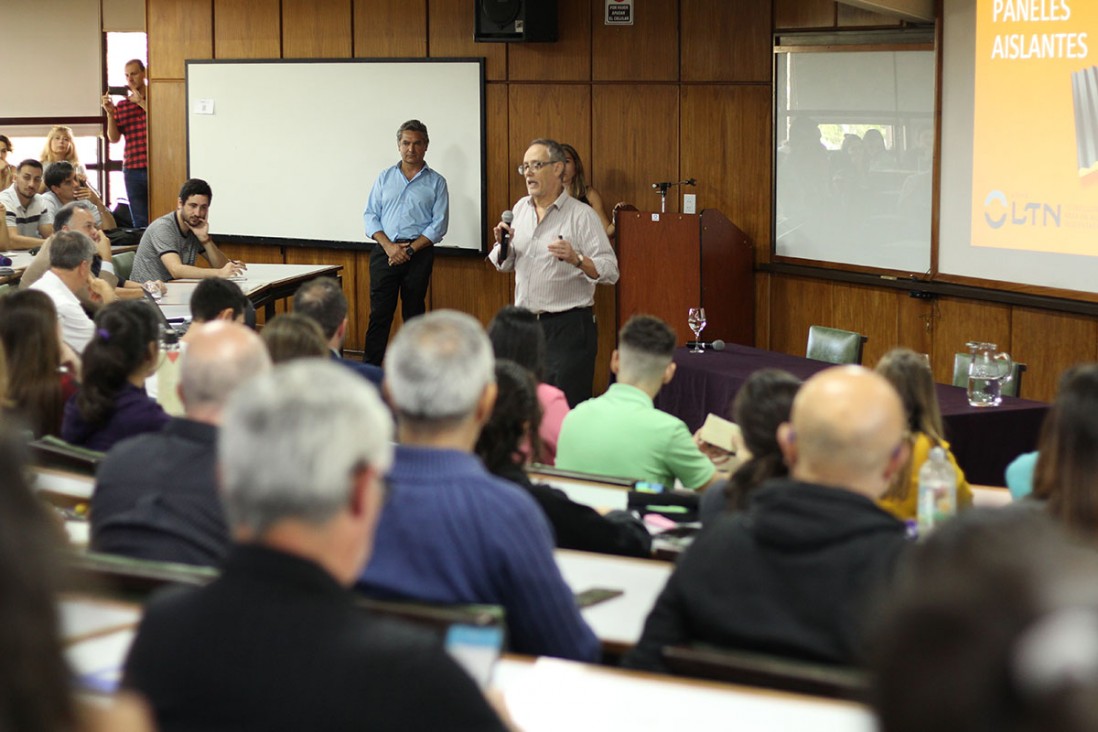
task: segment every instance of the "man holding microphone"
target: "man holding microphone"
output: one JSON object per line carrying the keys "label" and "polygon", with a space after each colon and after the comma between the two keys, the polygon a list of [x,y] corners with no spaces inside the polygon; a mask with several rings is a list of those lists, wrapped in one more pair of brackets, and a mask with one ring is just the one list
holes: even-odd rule
{"label": "man holding microphone", "polygon": [[[513,221],[509,224],[502,221],[494,228],[495,245],[488,257],[498,270],[516,273],[515,304],[533,311],[538,317],[547,341],[546,381],[563,390],[571,407],[591,396],[598,337],[593,307],[596,284],[613,285],[619,276],[617,259],[598,216],[591,207],[570,197],[563,185],[565,153],[556,140],[538,139],[531,143],[517,172],[525,178],[528,194],[514,205]],[[508,240],[506,246],[500,243],[505,234]]]}

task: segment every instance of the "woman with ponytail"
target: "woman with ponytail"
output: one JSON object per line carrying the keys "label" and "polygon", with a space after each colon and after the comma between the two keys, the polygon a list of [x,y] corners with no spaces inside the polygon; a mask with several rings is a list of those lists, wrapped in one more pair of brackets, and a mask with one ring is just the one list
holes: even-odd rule
{"label": "woman with ponytail", "polygon": [[145,378],[156,370],[158,363],[158,321],[149,304],[143,300],[116,301],[103,308],[95,317],[95,334],[83,353],[83,382],[80,390],[65,406],[62,428],[62,438],[70,443],[105,452],[118,441],[141,433],[157,431],[168,422],[169,417],[158,404],[147,396],[144,387]]}

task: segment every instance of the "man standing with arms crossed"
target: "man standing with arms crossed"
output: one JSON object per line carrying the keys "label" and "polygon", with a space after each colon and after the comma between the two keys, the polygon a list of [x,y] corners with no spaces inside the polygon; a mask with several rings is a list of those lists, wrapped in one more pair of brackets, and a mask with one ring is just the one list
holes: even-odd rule
{"label": "man standing with arms crossed", "polygon": [[[598,216],[591,207],[570,197],[563,185],[564,151],[555,140],[537,139],[531,143],[518,170],[525,180],[529,194],[514,205],[514,219],[511,225],[502,222],[494,228],[495,245],[488,257],[499,271],[516,273],[515,304],[535,312],[545,333],[547,345],[546,382],[560,387],[572,407],[591,396],[598,335],[593,309],[595,284],[615,284],[619,275],[617,260]],[[504,231],[511,237],[507,251],[503,253],[500,241]]]}
{"label": "man standing with arms crossed", "polygon": [[382,171],[371,190],[364,214],[365,234],[377,242],[370,256],[370,313],[364,348],[364,361],[380,366],[384,358],[399,293],[402,305],[402,317],[406,321],[425,312],[425,298],[432,270],[434,254],[433,245],[441,241],[448,228],[449,198],[445,179],[427,165],[424,158],[429,144],[427,128],[421,121],[413,119],[402,124],[397,131],[398,150],[401,156],[401,162]]}
{"label": "man standing with arms crossed", "polygon": [[108,93],[104,94],[101,103],[107,117],[106,133],[110,142],[117,143],[125,136],[123,171],[132,220],[134,228],[145,228],[148,224],[148,173],[147,119],[148,105],[146,83],[146,71],[144,63],[136,58],[126,63],[125,69],[128,91],[127,98],[115,104]]}

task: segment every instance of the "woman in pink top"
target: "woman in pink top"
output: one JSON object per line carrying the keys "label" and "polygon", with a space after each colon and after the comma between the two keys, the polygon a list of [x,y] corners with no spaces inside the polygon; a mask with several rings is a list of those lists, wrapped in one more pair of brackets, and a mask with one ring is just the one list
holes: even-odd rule
{"label": "woman in pink top", "polygon": [[563,392],[556,387],[543,382],[546,353],[545,336],[535,315],[528,309],[510,305],[502,308],[488,325],[488,333],[497,359],[508,359],[521,365],[533,374],[538,383],[537,394],[543,415],[538,432],[541,443],[540,455],[531,456],[529,444],[524,445],[523,452],[534,461],[554,465],[558,438],[563,420],[570,410]]}

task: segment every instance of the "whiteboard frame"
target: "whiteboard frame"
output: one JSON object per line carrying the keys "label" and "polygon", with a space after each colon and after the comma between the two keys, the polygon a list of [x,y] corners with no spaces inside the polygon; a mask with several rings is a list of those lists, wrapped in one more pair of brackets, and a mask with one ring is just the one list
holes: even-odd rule
{"label": "whiteboard frame", "polygon": [[[210,218],[212,234],[218,241],[360,250],[375,246],[362,230],[362,214],[371,186],[381,170],[399,162],[395,132],[400,123],[409,118],[421,118],[433,134],[427,157],[428,166],[444,157],[456,157],[474,151],[464,162],[476,165],[480,171],[465,173],[465,166],[455,166],[464,177],[447,173],[446,163],[435,169],[447,179],[451,202],[449,231],[436,248],[437,252],[481,256],[487,255],[487,203],[485,66],[483,58],[381,59],[198,59],[186,61],[185,96],[187,175],[207,179],[214,191]],[[410,65],[445,65],[474,67],[477,87],[476,142],[471,146],[449,134],[442,111],[429,109],[433,91],[423,84],[398,85],[397,89],[408,89],[414,105],[428,108],[421,114],[405,114],[382,135],[375,132],[363,135],[350,154],[369,161],[358,165],[343,165],[347,177],[360,168],[366,172],[350,181],[329,184],[333,189],[341,185],[354,191],[355,202],[353,214],[347,201],[339,220],[346,230],[337,236],[315,236],[306,224],[324,215],[325,181],[309,180],[308,175],[316,172],[315,163],[304,162],[299,178],[290,175],[285,165],[272,164],[276,177],[266,180],[253,177],[265,173],[254,168],[255,160],[278,160],[283,149],[293,141],[302,142],[300,129],[291,129],[267,108],[248,108],[247,115],[230,118],[230,125],[261,129],[262,136],[282,142],[282,148],[261,149],[258,157],[243,142],[236,148],[249,150],[249,156],[239,156],[240,169],[252,178],[257,197],[250,200],[252,207],[272,206],[279,220],[298,226],[285,235],[273,234],[270,228],[249,232],[239,220],[230,220],[225,230],[218,230],[223,209],[218,197],[220,172],[208,178],[197,168],[203,161],[194,148],[204,140],[196,128],[208,115],[195,114],[197,102],[209,89],[192,76],[192,68],[260,66],[317,66],[309,71],[310,89],[291,89],[299,110],[308,110],[320,130],[324,124],[339,134],[357,136],[355,122],[331,124],[324,115],[330,110],[319,103],[325,99],[323,66],[392,66],[396,72]],[[358,236],[351,236],[345,225],[348,220],[356,220]],[[307,213],[299,224],[292,210],[299,208]],[[475,199],[456,209],[454,204],[463,196]],[[214,117],[225,108],[214,99]],[[331,98],[338,99],[347,92],[340,86]],[[362,100],[373,99],[368,91],[359,93]],[[310,184],[315,184],[303,198],[302,191]],[[302,156],[305,161],[313,159],[313,152]],[[230,195],[239,195],[239,189],[231,189]]]}

